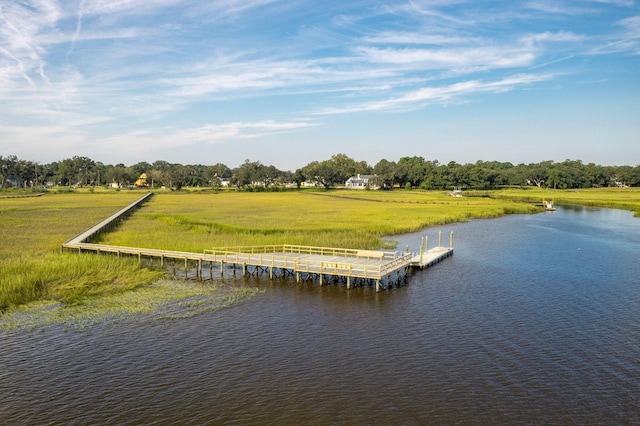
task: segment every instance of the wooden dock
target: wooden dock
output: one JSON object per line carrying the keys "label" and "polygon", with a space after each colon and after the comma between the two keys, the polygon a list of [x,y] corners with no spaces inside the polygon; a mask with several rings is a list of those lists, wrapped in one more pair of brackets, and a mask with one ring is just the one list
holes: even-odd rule
{"label": "wooden dock", "polygon": [[140,261],[157,262],[162,268],[172,265],[175,273],[177,264],[184,265],[184,273],[187,278],[190,272],[198,279],[214,278],[214,268],[222,275],[225,269],[241,270],[243,275],[248,274],[268,273],[271,279],[286,276],[294,276],[297,282],[312,280],[322,285],[332,282],[344,282],[348,288],[361,285],[375,285],[376,291],[398,285],[405,280],[411,268],[427,268],[453,254],[452,233],[450,239],[450,247],[436,247],[429,250],[426,236],[418,253],[386,251],[349,249],[292,245],[274,245],[218,248],[204,251],[200,253],[96,244],[88,241],[96,234],[103,231],[116,221],[120,220],[150,197],[150,192],[143,197],[63,244],[60,250],[70,250],[120,256],[135,256]]}

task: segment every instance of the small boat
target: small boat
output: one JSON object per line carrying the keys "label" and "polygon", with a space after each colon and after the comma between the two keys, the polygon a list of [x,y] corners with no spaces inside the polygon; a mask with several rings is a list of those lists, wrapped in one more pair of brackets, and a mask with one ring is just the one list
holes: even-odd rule
{"label": "small boat", "polygon": [[551,201],[543,200],[543,207],[545,211],[555,211],[556,209],[553,204],[553,201]]}

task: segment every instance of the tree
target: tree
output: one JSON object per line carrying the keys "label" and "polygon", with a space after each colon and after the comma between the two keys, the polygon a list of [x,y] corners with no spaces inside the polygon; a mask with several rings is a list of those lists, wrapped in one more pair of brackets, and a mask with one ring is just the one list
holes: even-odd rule
{"label": "tree", "polygon": [[152,167],[152,165],[147,162],[143,161],[135,164],[131,167],[135,175],[139,176],[144,173],[147,173]]}
{"label": "tree", "polygon": [[394,183],[395,179],[395,172],[397,165],[395,162],[389,161],[385,159],[381,159],[373,168],[373,172],[376,176],[373,183],[381,188],[385,189],[389,189],[393,188]]}
{"label": "tree", "polygon": [[232,177],[232,182],[240,188],[248,186],[254,186],[260,181],[261,183],[263,176],[261,172],[264,166],[258,161],[252,162],[247,158],[244,163],[235,170]]}
{"label": "tree", "polygon": [[73,181],[77,174],[76,165],[72,159],[63,159],[58,165],[56,172],[57,179],[60,184],[64,186],[71,186]]}
{"label": "tree", "polygon": [[548,186],[553,186],[551,187],[561,189],[574,188],[581,188],[584,184],[584,166],[581,160],[573,161],[568,159],[561,163],[556,163],[549,169],[548,178]]}
{"label": "tree", "polygon": [[553,165],[553,161],[546,161],[536,164],[528,164],[528,170],[527,183],[531,185],[535,185],[539,188],[543,186],[548,179],[549,175],[549,171],[552,165]]}
{"label": "tree", "polygon": [[87,157],[74,156],[72,159],[73,163],[73,167],[75,171],[75,178],[77,183],[81,186],[93,184],[91,183],[95,181],[96,174],[95,173],[95,162],[91,159]]}
{"label": "tree", "polygon": [[13,155],[8,156],[3,158],[0,154],[0,188],[4,188],[7,184],[8,178],[10,175],[14,173],[14,168],[16,160],[17,162],[17,157]]}
{"label": "tree", "polygon": [[276,166],[270,165],[272,166],[263,166],[259,168],[258,173],[258,178],[263,182],[265,189],[277,182],[282,175],[282,172],[275,167]]}
{"label": "tree", "polygon": [[425,161],[424,157],[415,156],[411,157],[403,157],[398,160],[396,171],[396,181],[402,186],[406,186],[407,182],[412,186],[419,186],[425,179],[426,172]]}
{"label": "tree", "polygon": [[307,179],[306,175],[305,174],[302,169],[297,169],[292,176],[292,181],[295,182],[298,189],[301,187],[302,183],[306,181]]}
{"label": "tree", "polygon": [[152,168],[148,175],[151,179],[151,185],[153,188],[156,184],[170,188],[174,187],[173,186],[172,175],[172,168],[171,164],[166,161],[159,160],[152,163]]}
{"label": "tree", "polygon": [[214,165],[206,167],[204,170],[204,175],[205,181],[209,183],[213,186],[214,180],[217,180],[219,184],[221,178],[229,178],[232,176],[232,172],[230,168],[223,164],[219,163]]}
{"label": "tree", "polygon": [[318,184],[322,185],[326,189],[328,189],[340,182],[344,182],[346,180],[336,166],[335,162],[331,160],[325,160],[321,162],[314,161],[303,168],[304,175],[309,179],[311,179]]}

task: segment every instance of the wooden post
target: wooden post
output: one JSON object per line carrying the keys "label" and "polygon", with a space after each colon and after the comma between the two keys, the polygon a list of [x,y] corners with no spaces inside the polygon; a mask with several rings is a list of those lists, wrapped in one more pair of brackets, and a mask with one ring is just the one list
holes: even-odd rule
{"label": "wooden post", "polygon": [[273,279],[274,260],[274,257],[272,257],[271,265],[270,270],[270,279]]}
{"label": "wooden post", "polygon": [[451,231],[450,236],[450,249],[453,249],[453,231]]}
{"label": "wooden post", "polygon": [[222,259],[220,262],[220,274],[222,277],[223,273],[224,266],[224,262]]}
{"label": "wooden post", "polygon": [[419,261],[421,266],[423,262],[424,246],[425,242],[424,236],[421,240],[420,252],[420,256]]}
{"label": "wooden post", "polygon": [[442,236],[442,231],[439,231],[439,236],[438,247],[442,247],[442,242],[441,244]]}

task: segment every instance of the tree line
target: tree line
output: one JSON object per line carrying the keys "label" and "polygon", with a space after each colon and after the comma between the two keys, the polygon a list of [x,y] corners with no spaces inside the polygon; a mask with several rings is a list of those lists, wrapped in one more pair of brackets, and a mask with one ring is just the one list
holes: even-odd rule
{"label": "tree line", "polygon": [[185,187],[220,187],[224,184],[243,189],[258,190],[278,189],[293,185],[299,188],[305,183],[327,188],[342,185],[349,177],[359,175],[371,175],[370,184],[383,189],[389,189],[393,187],[431,189],[450,189],[454,187],[482,190],[513,186],[532,186],[561,189],[566,189],[640,185],[640,166],[602,166],[592,163],[584,164],[581,160],[549,161],[515,165],[509,162],[485,161],[463,164],[454,161],[444,164],[418,156],[402,157],[398,161],[380,160],[373,166],[364,161],[357,161],[344,154],[337,154],[324,161],[314,161],[294,171],[282,171],[272,165],[265,165],[258,161],[247,160],[237,167],[231,168],[221,163],[210,165],[186,165],[164,161],[141,162],[128,166],[122,164],[110,165],[95,161],[87,157],[76,156],[47,164],[20,159],[14,155],[0,156],[0,188],[12,187],[33,188],[52,186],[103,186],[112,185],[120,187],[133,186],[143,173],[146,178],[143,184],[153,187],[164,187],[178,189]]}

